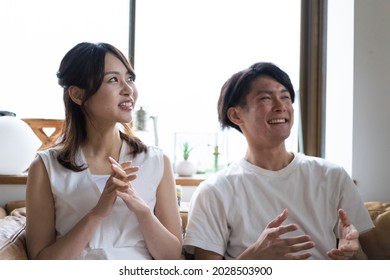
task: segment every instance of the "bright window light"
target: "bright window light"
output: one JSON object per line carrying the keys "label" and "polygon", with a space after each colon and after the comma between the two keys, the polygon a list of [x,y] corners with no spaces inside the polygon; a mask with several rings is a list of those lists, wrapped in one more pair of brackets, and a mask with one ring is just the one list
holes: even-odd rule
{"label": "bright window light", "polygon": [[0,71],[0,83],[2,87],[0,91],[0,110],[15,112],[19,118],[64,118],[64,111],[62,97],[62,90],[57,82],[56,73],[62,58],[68,50],[81,41],[100,42],[108,42],[118,47],[124,54],[128,54],[129,22],[129,2],[122,0],[71,0],[63,1],[41,0],[1,0],[0,5],[0,31],[2,41],[0,55],[1,66]]}
{"label": "bright window light", "polygon": [[[158,116],[159,144],[166,152],[174,158],[173,146],[174,138],[177,133],[221,133],[217,119],[217,100],[223,83],[234,73],[247,67],[256,62],[263,61],[275,63],[289,74],[295,88],[298,92],[299,80],[300,34],[300,11],[301,5],[299,0],[244,0],[240,1],[226,0],[163,0],[137,1],[136,12],[135,53],[135,70],[137,74],[136,82],[139,93],[138,106],[143,106],[152,115]],[[247,149],[244,137],[237,132],[231,130],[222,134],[219,144],[222,148],[221,155],[227,163],[242,157]],[[296,117],[296,124],[288,143],[288,150],[297,150],[297,129],[298,117]]]}

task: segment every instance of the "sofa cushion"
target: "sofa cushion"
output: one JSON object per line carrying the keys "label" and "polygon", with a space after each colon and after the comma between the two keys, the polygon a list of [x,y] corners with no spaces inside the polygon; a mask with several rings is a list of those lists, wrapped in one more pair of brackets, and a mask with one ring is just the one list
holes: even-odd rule
{"label": "sofa cushion", "polygon": [[25,213],[25,201],[23,200],[20,200],[16,201],[12,201],[6,204],[5,207],[6,212],[9,214],[14,210],[17,209],[21,209],[18,211],[24,211]]}
{"label": "sofa cushion", "polygon": [[0,219],[5,218],[3,217],[7,216],[7,214],[6,210],[2,207],[0,207]]}
{"label": "sofa cushion", "polygon": [[365,205],[374,223],[375,227],[374,229],[366,233],[362,234],[360,239],[362,244],[362,246],[369,259],[374,259],[378,260],[383,259],[390,259],[390,203],[374,202],[366,202]]}
{"label": "sofa cushion", "polygon": [[0,260],[19,260],[17,259],[24,260],[28,259],[26,252],[25,235],[26,218],[25,215],[25,208],[21,208],[15,209],[10,213],[10,215],[0,220]]}

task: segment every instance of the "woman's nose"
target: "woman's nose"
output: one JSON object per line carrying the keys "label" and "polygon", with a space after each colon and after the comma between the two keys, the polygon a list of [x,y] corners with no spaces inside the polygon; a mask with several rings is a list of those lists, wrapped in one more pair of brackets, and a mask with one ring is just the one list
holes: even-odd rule
{"label": "woman's nose", "polygon": [[129,84],[125,82],[124,81],[121,93],[123,95],[132,96],[134,95],[134,91],[135,91],[132,85]]}

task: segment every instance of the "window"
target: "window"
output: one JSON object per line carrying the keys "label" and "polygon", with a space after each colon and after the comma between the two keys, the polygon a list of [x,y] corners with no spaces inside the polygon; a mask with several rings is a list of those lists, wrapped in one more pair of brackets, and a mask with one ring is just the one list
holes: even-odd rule
{"label": "window", "polygon": [[64,113],[62,97],[62,90],[57,83],[56,73],[62,58],[69,49],[81,41],[99,42],[104,41],[109,42],[118,47],[124,54],[128,54],[129,22],[129,1],[117,0],[81,0],[54,1],[48,0],[6,0],[0,2],[0,25],[2,40],[0,55],[1,66],[0,73],[0,110],[13,111],[21,118],[64,118]]}
{"label": "window", "polygon": [[[176,0],[150,1],[137,1],[135,31],[135,67],[139,97],[138,106],[142,106],[152,115],[158,116],[159,144],[174,159],[173,145],[175,133],[221,133],[219,143],[222,147],[221,155],[226,163],[244,155],[246,146],[244,137],[233,130],[222,133],[217,120],[217,101],[221,86],[232,74],[247,67],[258,61],[273,61],[289,74],[297,92],[299,88],[300,22],[300,0],[245,0],[241,1],[225,0],[190,0],[186,1]],[[299,108],[296,108],[295,127],[288,143],[288,149],[297,150],[297,129]],[[300,104],[298,99],[294,105]]]}

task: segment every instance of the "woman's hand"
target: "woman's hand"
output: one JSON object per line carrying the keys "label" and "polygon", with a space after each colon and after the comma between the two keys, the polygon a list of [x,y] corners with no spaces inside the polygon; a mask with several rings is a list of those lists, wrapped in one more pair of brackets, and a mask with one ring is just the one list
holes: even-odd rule
{"label": "woman's hand", "polygon": [[92,211],[96,215],[102,219],[108,215],[111,211],[117,197],[120,194],[128,191],[130,185],[130,181],[134,180],[137,176],[135,172],[139,171],[139,167],[135,166],[131,166],[131,161],[128,161],[121,164],[117,163],[112,157],[109,157],[109,161],[111,165],[112,174],[107,181],[99,200],[97,204]]}
{"label": "woman's hand", "polygon": [[131,166],[131,162],[126,162],[122,164],[117,163],[113,158],[110,158],[110,163],[111,161],[113,171],[117,174],[113,178],[113,182],[118,186],[115,191],[116,196],[120,197],[124,201],[128,208],[136,214],[143,213],[146,211],[149,211],[149,208],[142,198],[140,198],[130,183],[136,178],[135,172],[139,170],[139,167]]}

